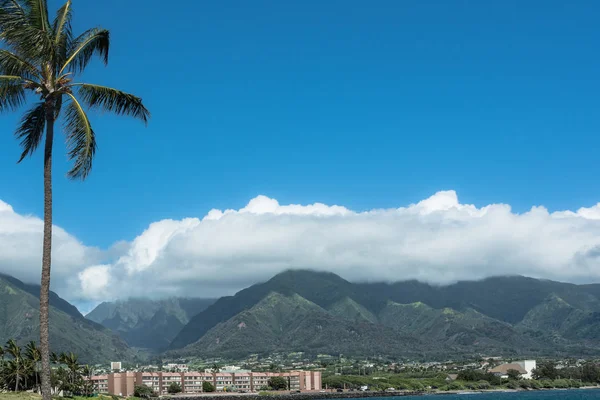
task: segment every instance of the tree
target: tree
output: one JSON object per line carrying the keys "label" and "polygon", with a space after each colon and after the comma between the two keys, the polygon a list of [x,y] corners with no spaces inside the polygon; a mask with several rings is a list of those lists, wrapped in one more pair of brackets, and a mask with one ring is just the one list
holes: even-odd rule
{"label": "tree", "polygon": [[276,377],[271,377],[268,382],[270,387],[274,390],[285,390],[288,388],[288,384],[287,380],[283,377],[275,376]]}
{"label": "tree", "polygon": [[20,347],[15,343],[17,342],[13,339],[8,340],[6,345],[5,352],[13,358],[9,361],[10,370],[15,381],[15,392],[18,392],[20,380],[23,374],[23,367],[21,351]]}
{"label": "tree", "polygon": [[68,0],[58,11],[51,24],[46,0],[0,0],[0,39],[3,43],[0,53],[0,111],[16,110],[24,104],[28,92],[40,100],[23,115],[14,135],[20,140],[23,149],[19,162],[35,152],[45,135],[43,176],[44,180],[44,218],[40,304],[40,344],[42,372],[42,394],[44,400],[51,400],[51,393],[49,349],[49,295],[51,268],[52,226],[52,156],[55,122],[62,118],[68,156],[74,163],[67,176],[73,179],[85,179],[91,171],[93,158],[96,151],[96,136],[83,105],[137,118],[147,122],[150,115],[139,97],[115,89],[97,85],[74,82],[74,77],[85,70],[93,55],[98,55],[107,65],[110,41],[108,29],[91,28],[75,38],[71,31],[72,0]]}
{"label": "tree", "polygon": [[149,398],[154,394],[152,389],[148,386],[144,385],[136,385],[134,388],[134,397],[141,398]]}
{"label": "tree", "polygon": [[174,394],[181,393],[182,390],[181,385],[175,382],[172,382],[168,387],[167,391],[168,391],[169,394]]}
{"label": "tree", "polygon": [[555,363],[549,361],[542,364],[537,368],[532,371],[533,379],[548,379],[553,380],[558,378],[558,372]]}
{"label": "tree", "polygon": [[520,380],[521,378],[521,373],[518,371],[514,369],[509,369],[507,372],[508,378],[511,380]]}
{"label": "tree", "polygon": [[221,369],[219,365],[216,363],[214,363],[211,368],[211,372],[214,373],[219,373]]}
{"label": "tree", "polygon": [[31,341],[25,346],[25,353],[27,357],[31,362],[33,367],[33,372],[35,376],[35,387],[36,393],[39,385],[38,372],[38,366],[41,359],[41,354],[35,342]]}
{"label": "tree", "polygon": [[215,390],[215,388],[213,384],[207,381],[204,381],[202,384],[202,391],[205,392],[214,392]]}

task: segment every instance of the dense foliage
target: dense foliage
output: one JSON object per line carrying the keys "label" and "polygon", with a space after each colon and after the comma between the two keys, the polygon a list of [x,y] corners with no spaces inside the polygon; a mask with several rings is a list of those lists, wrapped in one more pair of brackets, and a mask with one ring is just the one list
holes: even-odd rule
{"label": "dense foliage", "polygon": [[594,384],[600,383],[600,368],[597,364],[590,362],[584,364],[580,366],[572,367],[558,368],[554,362],[549,361],[540,364],[533,372],[533,378],[540,380],[577,380],[583,382]]}
{"label": "dense foliage", "polygon": [[181,393],[182,391],[181,385],[175,382],[173,382],[168,386],[167,390],[169,394],[174,394]]}
{"label": "dense foliage", "polygon": [[204,392],[213,392],[216,390],[214,385],[210,382],[206,381],[203,381],[202,386],[203,393]]}
{"label": "dense foliage", "polygon": [[[40,387],[40,352],[36,342],[30,342],[23,348],[19,347],[15,341],[11,339],[7,342],[5,347],[0,349],[0,388],[9,391],[22,391],[29,390],[39,393]],[[93,382],[89,379],[92,375],[92,369],[86,365],[80,365],[78,358],[74,353],[62,353],[57,355],[53,353],[51,357],[53,365],[51,377],[52,388],[54,393],[63,392],[68,395],[91,395],[94,391]]]}
{"label": "dense foliage", "polygon": [[146,399],[151,397],[155,395],[153,391],[149,386],[145,385],[136,385],[134,388],[134,397]]}
{"label": "dense foliage", "polygon": [[459,373],[457,379],[453,381],[445,373],[425,373],[420,376],[410,373],[388,374],[379,374],[375,376],[340,375],[328,375],[323,378],[323,386],[332,389],[360,390],[365,387],[370,391],[403,390],[419,392],[436,391],[476,390],[497,389],[529,389],[578,388],[587,385],[595,385],[596,381],[582,381],[566,378],[533,380],[517,379],[502,379],[486,372],[478,370],[466,370]]}
{"label": "dense foliage", "polygon": [[288,389],[288,384],[287,380],[283,377],[275,376],[276,377],[271,377],[268,382],[270,388],[274,390],[284,390]]}

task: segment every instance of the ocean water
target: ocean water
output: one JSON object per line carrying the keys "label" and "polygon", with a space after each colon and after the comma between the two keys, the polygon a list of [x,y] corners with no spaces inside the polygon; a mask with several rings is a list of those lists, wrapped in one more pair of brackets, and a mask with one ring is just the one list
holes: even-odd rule
{"label": "ocean water", "polygon": [[600,400],[600,389],[585,389],[581,390],[567,390],[545,391],[520,392],[500,393],[479,393],[475,392],[466,394],[444,395],[409,396],[403,397],[388,397],[379,399],[392,400],[423,400],[425,396],[431,400],[522,400]]}

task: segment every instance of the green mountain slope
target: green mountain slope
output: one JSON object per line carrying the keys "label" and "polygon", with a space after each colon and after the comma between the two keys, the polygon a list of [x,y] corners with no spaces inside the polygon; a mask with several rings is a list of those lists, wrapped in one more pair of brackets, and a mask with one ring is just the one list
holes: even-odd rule
{"label": "green mountain slope", "polygon": [[215,300],[209,299],[172,298],[160,300],[133,298],[124,301],[106,302],[100,304],[85,317],[100,324],[116,333],[127,342],[130,346],[155,350],[160,350],[168,347],[171,342],[191,318],[212,304]]}
{"label": "green mountain slope", "polygon": [[[415,281],[392,283],[351,283],[331,273],[296,270],[282,273],[264,283],[255,285],[241,291],[234,296],[222,298],[190,320],[171,343],[170,350],[183,349],[189,353],[191,348],[200,353],[226,351],[233,353],[265,351],[279,343],[277,337],[260,331],[271,325],[269,317],[255,308],[275,292],[289,300],[297,296],[317,307],[309,312],[301,308],[303,315],[308,314],[306,318],[294,321],[297,331],[309,336],[308,343],[286,335],[285,348],[291,350],[318,348],[325,353],[334,353],[343,347],[338,339],[344,336],[344,329],[359,329],[358,333],[368,332],[387,348],[386,354],[404,355],[405,348],[396,342],[398,336],[426,344],[425,348],[415,347],[413,351],[431,354],[443,346],[445,354],[454,355],[478,352],[510,355],[537,354],[600,354],[600,285],[577,285],[519,277],[500,277],[471,282],[461,282],[447,286],[433,286]],[[327,326],[328,333],[319,345],[310,342],[315,335],[311,326]],[[240,332],[256,334],[256,341],[244,342]],[[369,349],[353,343],[355,352]],[[246,327],[233,329],[243,321]],[[225,340],[232,345],[227,348],[222,346]],[[290,327],[281,332],[293,332]],[[286,304],[280,297],[277,303]]]}
{"label": "green mountain slope", "polygon": [[434,309],[422,303],[402,304],[389,302],[387,307],[380,313],[380,322],[406,334],[414,334],[426,341],[443,344],[446,349],[459,353],[468,349],[473,352],[501,353],[506,354],[514,353],[516,349],[526,349],[530,351],[541,349],[541,345],[530,338],[522,336],[509,324],[491,318],[471,309],[457,311],[449,308],[439,309]]}
{"label": "green mountain slope", "polygon": [[363,306],[359,304],[355,301],[348,297],[345,297],[328,308],[329,313],[340,318],[358,323],[362,322],[377,323],[377,317]]}
{"label": "green mountain slope", "polygon": [[249,309],[242,312],[230,319],[213,327],[197,342],[175,353],[182,355],[193,355],[234,357],[241,357],[249,352],[266,353],[278,351],[301,351],[313,354],[324,352],[350,354],[420,354],[419,351],[435,351],[414,337],[403,335],[388,328],[369,323],[355,323],[335,316],[324,309],[297,294],[287,295],[273,292]]}
{"label": "green mountain slope", "polygon": [[[90,363],[105,362],[112,360],[134,360],[137,356],[120,338],[102,326],[86,319],[71,305],[53,293],[50,310],[50,340],[52,352],[73,352],[79,355],[81,361]],[[26,285],[13,278],[0,276],[0,344],[14,337],[21,345],[31,340],[39,341],[39,287],[35,290],[35,285]]]}

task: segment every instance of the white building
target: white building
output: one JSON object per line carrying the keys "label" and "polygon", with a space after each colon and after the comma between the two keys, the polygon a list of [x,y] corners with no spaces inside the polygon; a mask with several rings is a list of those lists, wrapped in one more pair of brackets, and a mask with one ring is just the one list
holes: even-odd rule
{"label": "white building", "polygon": [[526,379],[532,379],[532,373],[536,366],[536,360],[525,360],[521,361],[514,361],[516,362],[502,364],[488,371],[502,378],[508,378],[508,371],[514,370],[520,373],[521,378]]}

